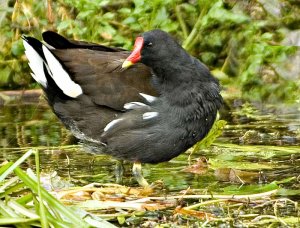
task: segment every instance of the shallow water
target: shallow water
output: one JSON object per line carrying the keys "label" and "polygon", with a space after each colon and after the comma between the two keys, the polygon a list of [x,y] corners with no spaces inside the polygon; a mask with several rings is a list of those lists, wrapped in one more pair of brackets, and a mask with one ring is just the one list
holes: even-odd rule
{"label": "shallow water", "polygon": [[[299,105],[254,105],[244,104],[238,100],[230,103],[231,111],[223,111],[222,119],[225,119],[228,123],[223,133],[210,148],[195,152],[189,157],[190,153],[188,152],[168,162],[155,165],[144,165],[143,170],[145,178],[150,182],[162,179],[167,189],[173,192],[189,188],[220,193],[230,193],[235,186],[239,188],[253,186],[250,192],[273,181],[281,181],[287,178],[294,177],[293,181],[288,181],[283,186],[287,189],[299,189],[300,161],[300,110]],[[43,100],[32,102],[23,102],[1,106],[0,113],[0,161],[8,160],[15,161],[26,151],[32,147],[40,149],[41,165],[43,173],[50,173],[57,172],[57,176],[62,177],[64,181],[59,181],[55,187],[58,188],[68,186],[69,184],[82,185],[92,182],[111,183],[115,182],[114,174],[115,160],[109,156],[86,153],[82,147],[78,145],[57,119]],[[198,157],[206,157],[209,166],[200,174],[183,171],[190,164],[196,164]],[[136,185],[130,172],[131,164],[125,163],[124,185]],[[238,181],[228,173],[232,169],[245,181]],[[34,158],[30,158],[23,166],[24,168],[34,166]]]}

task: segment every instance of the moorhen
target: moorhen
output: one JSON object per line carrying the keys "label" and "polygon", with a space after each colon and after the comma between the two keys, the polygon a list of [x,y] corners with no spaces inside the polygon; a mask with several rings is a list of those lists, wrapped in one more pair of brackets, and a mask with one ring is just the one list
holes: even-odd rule
{"label": "moorhen", "polygon": [[205,137],[213,125],[222,102],[218,80],[213,77],[206,66],[197,59],[190,55],[166,32],[157,29],[144,33],[135,40],[134,49],[131,53],[120,48],[109,47],[87,42],[68,40],[54,32],[48,31],[43,33],[44,44],[32,37],[23,36],[25,51],[32,73],[32,77],[42,86],[47,100],[53,111],[62,122],[72,133],[76,137],[96,153],[105,153],[120,159],[134,162],[133,172],[139,184],[143,186],[148,184],[141,174],[141,163],[157,163],[167,161],[177,156]]}

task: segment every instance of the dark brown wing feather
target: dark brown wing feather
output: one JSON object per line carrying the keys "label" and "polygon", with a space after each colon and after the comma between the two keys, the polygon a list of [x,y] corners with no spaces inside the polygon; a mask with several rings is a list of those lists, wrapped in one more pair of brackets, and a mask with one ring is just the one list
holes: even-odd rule
{"label": "dark brown wing feather", "polygon": [[47,31],[42,34],[42,35],[45,42],[53,47],[57,49],[64,49],[77,48],[95,50],[107,52],[114,52],[125,51],[124,49],[116,47],[111,47],[98,44],[90,42],[73,40],[69,40],[62,36],[52,31]]}
{"label": "dark brown wing feather", "polygon": [[[65,125],[78,138],[86,142],[91,142],[95,140],[99,141],[104,128],[108,123],[117,118],[124,113],[124,104],[130,102],[143,100],[139,93],[144,93],[156,96],[156,92],[152,86],[151,81],[151,73],[149,68],[142,64],[137,64],[126,70],[121,70],[121,66],[123,62],[131,53],[119,48],[110,47],[81,41],[70,41],[56,33],[49,31],[42,34],[45,41],[56,49],[50,49],[69,74],[72,80],[79,84],[83,91],[83,94],[74,99],[68,97],[53,83],[49,83],[50,88],[45,90],[48,101],[54,112]],[[51,82],[51,76],[47,77]],[[99,142],[95,144],[99,147]]]}
{"label": "dark brown wing feather", "polygon": [[56,49],[52,51],[64,65],[74,81],[82,87],[84,94],[88,95],[97,105],[103,105],[118,110],[122,110],[125,103],[142,100],[139,93],[144,93],[152,95],[156,94],[150,82],[151,74],[149,68],[142,64],[138,64],[126,70],[121,70],[121,66],[123,62],[130,53],[126,51],[114,52],[108,52],[86,49]]}

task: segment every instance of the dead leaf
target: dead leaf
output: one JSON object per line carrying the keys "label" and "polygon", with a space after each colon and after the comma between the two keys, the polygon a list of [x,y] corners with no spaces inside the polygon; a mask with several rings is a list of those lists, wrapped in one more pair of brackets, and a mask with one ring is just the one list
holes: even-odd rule
{"label": "dead leaf", "polygon": [[91,199],[91,195],[90,192],[84,191],[78,191],[73,193],[67,194],[66,193],[63,197],[63,199],[75,201],[84,201],[89,200]]}
{"label": "dead leaf", "polygon": [[153,211],[166,209],[166,208],[169,206],[158,203],[149,203],[147,204],[143,204],[142,207],[143,208],[148,211]]}
{"label": "dead leaf", "polygon": [[243,183],[251,183],[256,182],[259,180],[260,174],[257,172],[253,172],[245,171],[229,168],[218,168],[220,169],[216,169],[214,174],[217,179],[217,180],[226,182]]}
{"label": "dead leaf", "polygon": [[187,215],[195,217],[199,219],[205,220],[209,220],[215,217],[213,214],[200,211],[185,209],[186,208],[177,207],[174,211],[176,214]]}
{"label": "dead leaf", "polygon": [[197,159],[196,163],[190,166],[185,168],[183,171],[186,172],[193,173],[197,174],[202,175],[206,173],[207,173],[208,169],[208,163],[206,158],[204,157],[199,157],[201,158]]}

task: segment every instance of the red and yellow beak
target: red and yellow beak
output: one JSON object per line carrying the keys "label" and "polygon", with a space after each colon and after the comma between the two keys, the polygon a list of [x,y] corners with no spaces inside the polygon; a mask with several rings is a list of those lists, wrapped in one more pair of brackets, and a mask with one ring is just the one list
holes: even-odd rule
{"label": "red and yellow beak", "polygon": [[141,51],[144,42],[143,37],[137,37],[135,41],[134,48],[132,52],[123,63],[122,66],[122,68],[126,68],[125,69],[138,62],[141,60]]}

